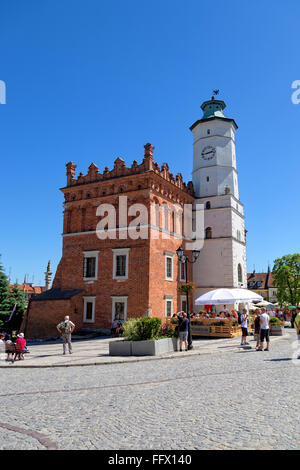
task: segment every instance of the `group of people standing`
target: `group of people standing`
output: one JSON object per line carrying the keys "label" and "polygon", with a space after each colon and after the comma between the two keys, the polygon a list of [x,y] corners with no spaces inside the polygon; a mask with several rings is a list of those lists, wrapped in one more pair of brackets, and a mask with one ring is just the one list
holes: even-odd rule
{"label": "group of people standing", "polygon": [[263,351],[264,346],[264,341],[266,341],[266,347],[264,351],[269,351],[270,341],[270,318],[265,308],[255,310],[254,329],[254,337],[256,340],[256,351]]}

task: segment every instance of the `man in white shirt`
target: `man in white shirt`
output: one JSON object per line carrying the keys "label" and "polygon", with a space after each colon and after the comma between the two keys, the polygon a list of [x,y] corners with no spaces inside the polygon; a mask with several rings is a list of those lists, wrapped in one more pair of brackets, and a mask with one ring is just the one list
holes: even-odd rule
{"label": "man in white shirt", "polygon": [[270,342],[269,337],[269,320],[270,320],[269,316],[266,312],[266,308],[262,308],[262,313],[260,316],[260,347],[256,350],[261,351],[263,350],[264,340],[266,340],[267,346],[264,350],[269,352],[269,346]]}

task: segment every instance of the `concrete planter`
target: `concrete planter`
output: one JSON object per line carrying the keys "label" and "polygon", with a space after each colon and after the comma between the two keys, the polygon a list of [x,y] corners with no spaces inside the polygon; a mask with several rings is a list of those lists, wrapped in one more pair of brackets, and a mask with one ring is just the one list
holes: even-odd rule
{"label": "concrete planter", "polygon": [[128,356],[132,355],[132,342],[130,341],[113,341],[109,343],[109,354],[112,356]]}
{"label": "concrete planter", "polygon": [[275,326],[270,328],[270,336],[282,336],[284,331],[284,328],[281,326],[277,326],[275,327]]}
{"label": "concrete planter", "polygon": [[170,352],[177,351],[178,349],[178,338],[166,338],[157,340],[135,341],[117,341],[109,343],[109,354],[115,356],[155,356]]}
{"label": "concrete planter", "polygon": [[159,355],[170,352],[177,351],[178,349],[178,344],[177,338],[163,338],[165,339],[156,340],[136,341],[132,342],[132,355],[135,356],[149,356],[147,355],[154,356]]}

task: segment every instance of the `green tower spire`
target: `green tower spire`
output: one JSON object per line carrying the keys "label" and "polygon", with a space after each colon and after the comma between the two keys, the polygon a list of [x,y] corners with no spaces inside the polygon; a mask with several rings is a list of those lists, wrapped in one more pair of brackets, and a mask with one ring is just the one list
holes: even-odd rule
{"label": "green tower spire", "polygon": [[214,96],[212,96],[211,100],[203,102],[202,106],[201,104],[201,108],[203,111],[203,115],[202,119],[205,119],[215,117],[225,118],[223,111],[225,109],[226,105],[224,101],[220,100],[216,100]]}

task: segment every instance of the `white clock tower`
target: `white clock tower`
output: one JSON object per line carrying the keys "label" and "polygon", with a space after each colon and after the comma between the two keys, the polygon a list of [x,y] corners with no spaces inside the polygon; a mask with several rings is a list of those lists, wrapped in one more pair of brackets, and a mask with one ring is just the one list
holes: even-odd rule
{"label": "white clock tower", "polygon": [[195,298],[210,290],[223,287],[247,287],[246,247],[243,205],[239,200],[238,181],[238,175],[236,167],[235,136],[237,125],[233,119],[226,118],[223,113],[226,106],[224,102],[213,97],[202,104],[203,117],[191,126],[194,138],[193,179],[196,200],[194,204],[204,204],[205,241],[197,261],[194,265],[193,280],[199,288],[195,293]]}

